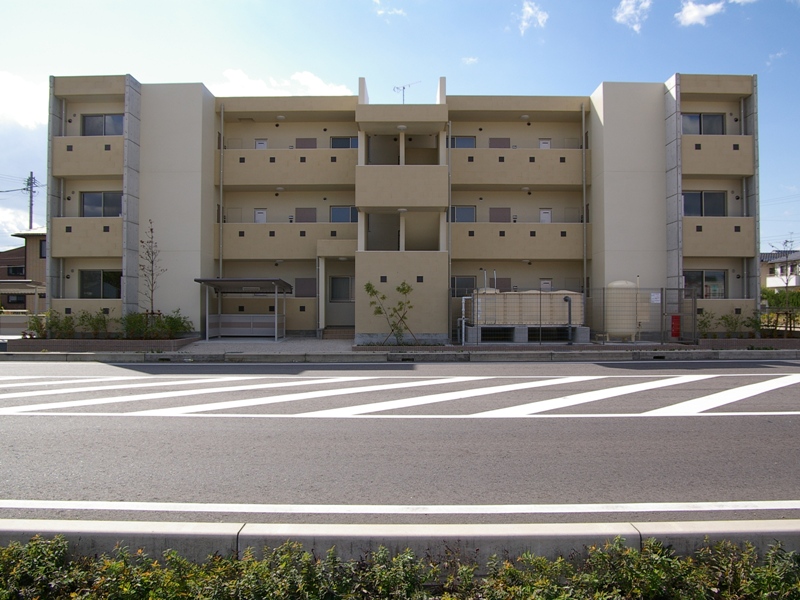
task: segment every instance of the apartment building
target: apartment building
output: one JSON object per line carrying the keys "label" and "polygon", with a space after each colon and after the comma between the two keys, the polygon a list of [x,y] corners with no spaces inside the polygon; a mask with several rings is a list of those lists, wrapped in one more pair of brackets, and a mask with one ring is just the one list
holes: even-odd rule
{"label": "apartment building", "polygon": [[[141,301],[140,244],[151,221],[164,274],[159,278],[155,309],[181,312],[209,335],[277,335],[285,331],[318,335],[331,330],[352,331],[357,343],[382,342],[389,330],[385,319],[375,315],[364,287],[369,281],[395,303],[395,288],[404,281],[413,287],[408,325],[419,342],[442,343],[451,339],[461,316],[462,297],[484,287],[506,293],[572,291],[585,303],[579,322],[600,333],[605,328],[598,292],[620,281],[648,290],[689,289],[697,293],[697,311],[750,313],[757,305],[759,285],[757,109],[755,76],[675,75],[665,83],[603,83],[588,96],[451,96],[440,78],[434,104],[371,105],[363,78],[356,97],[214,97],[202,84],[141,84],[130,76],[51,77],[48,185],[48,304],[59,311],[102,310],[114,315],[139,309]],[[680,313],[681,308],[663,305],[661,311]]]}

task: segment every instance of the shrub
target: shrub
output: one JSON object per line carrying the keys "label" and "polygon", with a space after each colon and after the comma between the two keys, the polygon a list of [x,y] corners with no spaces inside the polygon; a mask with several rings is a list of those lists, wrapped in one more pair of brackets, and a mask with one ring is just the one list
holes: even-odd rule
{"label": "shrub", "polygon": [[78,326],[91,333],[92,337],[96,339],[107,336],[108,332],[109,326],[112,321],[106,313],[102,309],[98,309],[95,313],[91,313],[87,310],[83,310],[79,312],[77,320]]}
{"label": "shrub", "polygon": [[139,312],[131,312],[124,315],[119,321],[124,337],[128,339],[174,339],[180,336],[193,331],[193,324],[191,320],[180,314],[181,310],[177,309],[170,314]]}

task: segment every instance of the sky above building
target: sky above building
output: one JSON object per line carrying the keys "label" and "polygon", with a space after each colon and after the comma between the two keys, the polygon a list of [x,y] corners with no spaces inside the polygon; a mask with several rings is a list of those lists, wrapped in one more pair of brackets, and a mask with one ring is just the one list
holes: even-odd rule
{"label": "sky above building", "polygon": [[762,252],[782,247],[786,240],[800,241],[800,152],[784,119],[795,108],[800,92],[800,0],[227,0],[221,2],[170,0],[4,0],[0,12],[5,27],[0,40],[0,235],[0,250],[21,244],[9,234],[29,228],[29,195],[22,190],[31,171],[40,183],[34,198],[34,227],[45,224],[49,76],[130,74],[141,83],[202,82],[216,96],[358,94],[358,77],[365,77],[371,103],[419,103],[435,103],[439,77],[446,77],[448,95],[589,95],[604,81],[665,82],[673,73],[756,74],[758,81]]}

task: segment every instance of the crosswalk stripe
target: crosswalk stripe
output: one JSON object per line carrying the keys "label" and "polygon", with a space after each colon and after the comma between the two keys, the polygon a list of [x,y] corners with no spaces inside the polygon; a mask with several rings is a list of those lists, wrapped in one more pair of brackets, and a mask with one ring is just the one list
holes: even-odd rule
{"label": "crosswalk stripe", "polygon": [[340,408],[303,413],[297,416],[310,417],[345,417],[369,413],[392,410],[422,405],[503,393],[540,387],[560,385],[589,380],[601,379],[603,376],[576,376],[552,379],[465,390],[387,401]]}
{"label": "crosswalk stripe", "polygon": [[800,383],[800,375],[790,375],[736,388],[671,405],[643,413],[648,416],[683,416],[692,415],[770,391]]}
{"label": "crosswalk stripe", "polygon": [[[304,385],[313,385],[332,384],[354,380],[371,379],[363,377],[346,377],[315,380],[294,381],[275,383],[276,382],[246,385],[162,392],[124,396],[119,396],[49,403],[11,407],[0,409],[0,415],[7,414],[17,414],[30,411],[38,411],[100,405],[159,399],[211,394],[280,388]],[[189,380],[185,383],[204,383],[218,381],[229,381],[230,377],[217,379]]]}
{"label": "crosswalk stripe", "polygon": [[[39,386],[66,385],[90,383],[102,383],[114,381],[126,381],[146,379],[148,377],[140,376],[122,376],[120,377],[98,377],[71,379],[64,379],[60,377],[55,379],[44,381],[28,381],[21,383],[16,383],[2,384],[3,389]],[[60,392],[68,393],[71,388],[65,388]],[[0,395],[0,399],[8,396]]]}
{"label": "crosswalk stripe", "polygon": [[233,409],[287,402],[294,402],[302,400],[371,392],[377,392],[434,385],[440,385],[470,381],[490,379],[490,377],[449,377],[444,379],[416,381],[399,383],[306,392],[277,396],[227,401],[199,405],[178,407],[137,412],[133,414],[142,415],[155,415],[174,416],[192,413]]}
{"label": "crosswalk stripe", "polygon": [[174,381],[157,381],[145,383],[131,383],[101,386],[94,386],[78,388],[72,388],[37,390],[25,392],[17,392],[4,394],[0,394],[0,400],[7,399],[61,395],[69,393],[79,393],[125,389],[158,387],[192,385],[196,384],[246,380],[260,378],[256,376],[224,376],[220,377],[199,379],[189,379]]}
{"label": "crosswalk stripe", "polygon": [[714,375],[687,375],[654,381],[593,391],[556,398],[474,414],[473,417],[482,418],[510,418],[519,417],[597,401],[628,394],[698,381],[714,377]]}

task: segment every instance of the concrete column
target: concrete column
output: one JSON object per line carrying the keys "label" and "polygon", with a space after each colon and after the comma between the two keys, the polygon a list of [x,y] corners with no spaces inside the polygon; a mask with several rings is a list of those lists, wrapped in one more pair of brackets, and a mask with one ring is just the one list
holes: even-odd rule
{"label": "concrete column", "polygon": [[400,132],[399,139],[399,165],[402,166],[406,165],[405,158],[405,140],[406,142],[405,132]]}
{"label": "concrete column", "polygon": [[368,214],[362,211],[359,211],[358,216],[357,250],[359,252],[363,252],[366,250],[367,230],[367,224]]}
{"label": "concrete column", "polygon": [[366,165],[366,155],[367,137],[365,131],[358,131],[358,139],[357,162],[358,166],[362,166]]}
{"label": "concrete column", "polygon": [[399,251],[404,253],[406,244],[405,238],[406,236],[406,218],[405,220],[406,213],[401,211],[400,216],[399,243]]}
{"label": "concrete column", "polygon": [[445,212],[440,213],[439,226],[439,251],[448,251],[447,234],[447,213]]}
{"label": "concrete column", "polygon": [[318,270],[318,326],[320,330],[324,329],[326,325],[326,315],[325,311],[326,307],[327,287],[326,264],[326,258],[320,256],[318,260],[319,265]]}

